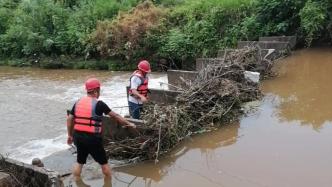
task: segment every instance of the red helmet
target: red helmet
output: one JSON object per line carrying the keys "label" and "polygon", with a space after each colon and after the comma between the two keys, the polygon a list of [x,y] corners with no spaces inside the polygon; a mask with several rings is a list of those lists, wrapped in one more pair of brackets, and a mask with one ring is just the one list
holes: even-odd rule
{"label": "red helmet", "polygon": [[141,61],[140,61],[138,65],[138,69],[142,71],[147,73],[150,72],[151,72],[151,70],[149,62],[147,60],[143,60]]}
{"label": "red helmet", "polygon": [[89,78],[85,83],[85,87],[87,91],[90,91],[97,88],[100,88],[101,85],[99,80],[95,78]]}

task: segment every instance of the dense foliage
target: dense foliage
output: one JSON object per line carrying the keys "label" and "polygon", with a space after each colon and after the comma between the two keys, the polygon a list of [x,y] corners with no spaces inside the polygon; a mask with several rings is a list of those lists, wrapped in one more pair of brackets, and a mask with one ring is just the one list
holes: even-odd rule
{"label": "dense foliage", "polygon": [[62,63],[58,67],[73,67],[88,68],[92,66],[81,66],[71,62],[75,59],[80,59],[80,63],[87,60],[99,61],[94,64],[109,63],[99,66],[108,69],[121,66],[113,63],[122,62],[121,67],[126,64],[132,64],[141,58],[147,58],[154,63],[161,61],[171,62],[175,64],[181,64],[181,62],[193,62],[195,58],[200,57],[215,56],[219,49],[234,46],[238,40],[256,40],[259,36],[280,35],[297,35],[301,46],[310,46],[318,44],[329,44],[332,40],[332,1],[328,0],[189,0],[153,0],[149,1],[137,0],[33,0],[0,0],[0,55],[1,59],[25,58],[34,60],[51,58]]}

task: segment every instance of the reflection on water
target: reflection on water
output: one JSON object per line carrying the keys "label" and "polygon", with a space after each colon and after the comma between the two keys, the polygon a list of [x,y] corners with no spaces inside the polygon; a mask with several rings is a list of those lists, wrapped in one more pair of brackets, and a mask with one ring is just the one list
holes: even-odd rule
{"label": "reflection on water", "polygon": [[286,60],[279,69],[280,74],[277,79],[266,81],[263,86],[264,91],[278,96],[278,99],[280,103],[277,114],[280,118],[281,121],[290,121],[297,120],[303,125],[310,125],[316,130],[320,129],[325,122],[332,121],[332,109],[331,111],[332,101],[330,98],[332,95],[332,88],[331,84],[332,76],[332,49],[321,49],[315,50],[311,49],[309,50],[303,50],[297,52]]}
{"label": "reflection on water", "polygon": [[91,186],[85,183],[82,179],[81,177],[80,179],[76,180],[75,181],[76,186],[79,187],[91,187]]}
{"label": "reflection on water", "polygon": [[215,156],[215,149],[231,145],[236,142],[238,136],[238,132],[239,124],[231,124],[223,127],[217,131],[202,135],[199,135],[194,138],[188,139],[180,145],[179,144],[178,149],[173,151],[167,156],[161,160],[156,164],[153,162],[142,163],[135,166],[132,166],[117,168],[116,171],[128,174],[145,179],[150,179],[156,182],[160,181],[168,172],[172,171],[172,168],[176,166],[174,164],[177,159],[188,153],[188,152],[196,150],[200,152],[200,154],[206,158],[206,165],[212,164],[214,163],[210,163],[211,158]]}
{"label": "reflection on water", "polygon": [[[186,163],[182,161],[184,157],[192,157],[192,154],[199,153],[199,157],[204,157],[204,165],[214,168],[214,162],[220,157],[217,150],[227,147],[235,143],[238,138],[239,123],[234,123],[236,124],[225,125],[218,130],[210,133],[198,135],[193,138],[189,138],[185,140],[173,151],[161,159],[158,163],[152,162],[154,161],[141,163],[124,167],[113,168],[112,177],[113,186],[119,187],[126,186],[142,186],[149,187],[154,186],[157,184],[162,184],[165,177],[169,175],[173,175],[173,172],[177,173],[179,169],[193,175],[198,175],[213,184],[218,184],[219,182],[215,180],[207,174],[202,173],[198,170],[193,169],[189,166],[193,163]],[[86,184],[93,186],[101,186],[103,182],[102,180],[96,180],[95,176],[97,175],[102,176],[99,166],[94,164],[83,167],[83,176],[87,180]],[[65,183],[71,183],[72,179],[67,179]],[[174,185],[168,185],[171,186],[182,186],[175,182]],[[177,176],[175,180],[180,180]],[[193,158],[189,158],[188,162]],[[201,164],[200,160],[197,164]]]}
{"label": "reflection on water", "polygon": [[[78,187],[91,187],[91,185],[90,185],[85,182],[84,182],[82,178],[78,178],[80,179],[75,180],[74,184]],[[112,179],[107,177],[108,178],[104,178],[104,182],[102,186],[103,187],[112,187]]]}

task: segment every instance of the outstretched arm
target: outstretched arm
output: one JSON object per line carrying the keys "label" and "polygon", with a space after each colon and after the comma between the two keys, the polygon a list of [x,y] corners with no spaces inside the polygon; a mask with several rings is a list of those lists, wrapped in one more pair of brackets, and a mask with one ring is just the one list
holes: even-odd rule
{"label": "outstretched arm", "polygon": [[113,118],[123,126],[128,127],[136,128],[136,125],[130,122],[118,114],[112,111],[107,114],[112,118]]}

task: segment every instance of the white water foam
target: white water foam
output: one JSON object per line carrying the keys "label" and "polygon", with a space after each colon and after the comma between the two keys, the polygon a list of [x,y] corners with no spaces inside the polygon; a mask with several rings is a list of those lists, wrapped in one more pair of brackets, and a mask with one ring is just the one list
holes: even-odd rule
{"label": "white water foam", "polygon": [[53,153],[64,150],[70,147],[66,143],[66,134],[65,134],[52,139],[40,139],[29,141],[26,143],[17,147],[16,147],[9,151],[8,156],[22,162],[27,163],[31,163],[32,159],[37,157],[41,159],[45,158]]}

